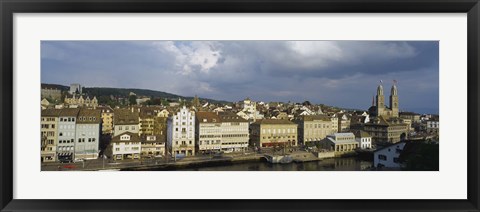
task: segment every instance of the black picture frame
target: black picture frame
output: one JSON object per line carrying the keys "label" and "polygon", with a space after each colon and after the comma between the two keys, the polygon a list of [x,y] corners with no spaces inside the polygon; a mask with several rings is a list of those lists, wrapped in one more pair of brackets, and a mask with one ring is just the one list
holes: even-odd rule
{"label": "black picture frame", "polygon": [[[411,211],[479,211],[479,147],[478,110],[479,80],[479,22],[480,6],[478,0],[336,0],[173,0],[71,0],[0,0],[1,16],[1,55],[0,59],[1,69],[0,116],[1,122],[0,133],[1,137],[0,150],[0,211],[66,211],[72,209],[79,211],[354,211],[390,210]],[[468,154],[468,198],[464,200],[205,200],[42,200],[25,200],[13,199],[13,141],[13,112],[15,108],[13,101],[13,13],[120,13],[138,12],[145,13],[200,13],[204,12],[253,13],[263,12],[268,13],[321,13],[325,12],[334,13],[344,12],[351,13],[468,13]]]}

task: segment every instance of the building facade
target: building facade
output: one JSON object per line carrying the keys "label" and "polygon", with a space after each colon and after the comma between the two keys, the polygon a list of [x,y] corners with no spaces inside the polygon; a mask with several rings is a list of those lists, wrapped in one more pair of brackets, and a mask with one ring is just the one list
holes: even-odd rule
{"label": "building facade", "polygon": [[80,84],[74,83],[76,84],[71,84],[69,90],[69,94],[73,95],[74,94],[81,94],[82,92],[82,86]]}
{"label": "building facade", "polygon": [[394,83],[391,89],[390,102],[390,108],[386,107],[384,103],[384,99],[383,86],[380,84],[377,88],[376,102],[376,106],[372,106],[369,110],[372,114],[373,117],[371,118],[369,123],[365,123],[362,130],[366,132],[372,136],[372,142],[386,142],[395,143],[406,139],[408,134],[409,128],[408,124],[404,123],[403,119],[399,117],[399,101],[397,87]]}
{"label": "building facade", "polygon": [[113,137],[109,148],[111,153],[109,156],[114,160],[135,159],[140,159],[141,155],[141,142],[138,133],[124,132],[120,134]]}
{"label": "building facade", "polygon": [[217,114],[221,120],[221,126],[222,138],[221,147],[222,151],[226,152],[239,151],[243,151],[248,149],[249,139],[249,125],[248,120],[246,120],[232,112],[221,112]]}
{"label": "building facade", "polygon": [[114,112],[112,108],[108,106],[104,106],[106,107],[100,107],[99,109],[101,110],[102,128],[102,134],[105,134],[112,135],[114,130],[113,129]]}
{"label": "building facade", "polygon": [[171,154],[176,155],[195,156],[195,113],[184,106],[179,111],[168,118],[167,125],[167,144],[168,150]]}
{"label": "building facade", "polygon": [[95,109],[83,109],[83,108],[79,110],[77,118],[76,126],[75,149],[75,159],[94,159],[98,158],[99,152],[99,148],[101,129],[101,110]]}
{"label": "building facade", "polygon": [[55,162],[57,156],[58,132],[58,126],[59,110],[51,109],[41,110],[41,162]]}
{"label": "building facade", "polygon": [[220,152],[222,145],[222,125],[221,120],[217,113],[213,112],[197,112],[195,116],[196,117],[195,130],[196,148],[197,152],[205,153],[210,152]]}
{"label": "building facade", "polygon": [[133,109],[116,109],[114,112],[114,136],[115,136],[128,132],[139,134],[139,113],[132,108]]}
{"label": "building facade", "polygon": [[400,142],[393,145],[390,145],[386,147],[379,149],[374,152],[374,167],[378,168],[382,168],[384,167],[389,168],[400,169],[401,167],[401,163],[399,159],[400,155],[401,154],[406,143],[404,142]]}
{"label": "building facade", "polygon": [[79,109],[70,108],[60,109],[58,127],[58,140],[57,155],[57,159],[61,161],[73,161],[74,159],[75,148],[76,128],[76,124],[77,118],[79,111]]}
{"label": "building facade", "polygon": [[359,144],[359,147],[362,149],[371,149],[372,147],[372,138],[369,134],[364,131],[358,131],[355,136],[356,136],[356,140]]}
{"label": "building facade", "polygon": [[51,100],[61,100],[61,90],[57,89],[52,87],[42,86],[41,91],[41,98],[47,98]]}
{"label": "building facade", "polygon": [[154,115],[153,111],[141,111],[139,115],[139,134],[140,136],[145,135],[153,135],[154,133],[155,117],[156,119],[155,113]]}
{"label": "building facade", "polygon": [[316,141],[320,141],[326,137],[326,136],[331,134],[336,133],[335,128],[332,127],[333,123],[332,124],[331,118],[325,115],[312,115],[308,116],[301,116],[294,121],[298,124],[298,141],[306,146],[308,143],[312,143]]}
{"label": "building facade", "polygon": [[164,137],[165,136],[151,135],[144,135],[140,137],[141,139],[141,157],[155,157],[164,156],[165,154],[166,143]]}
{"label": "building facade", "polygon": [[334,151],[334,152],[336,156],[340,156],[346,154],[352,153],[359,147],[359,143],[355,140],[355,135],[352,133],[335,133],[332,135],[328,135],[325,139],[320,142],[320,148],[326,150],[330,151]]}
{"label": "building facade", "polygon": [[279,145],[284,146],[298,146],[297,133],[297,124],[294,123],[287,120],[271,119],[262,119],[255,122],[250,125],[251,130],[250,139],[251,137],[252,146],[260,148],[271,147]]}
{"label": "building facade", "polygon": [[407,138],[408,129],[408,125],[403,122],[403,119],[391,117],[388,120],[381,116],[382,117],[376,117],[372,119],[370,123],[365,123],[363,130],[367,133],[372,136],[372,142],[387,142],[394,143],[399,142]]}

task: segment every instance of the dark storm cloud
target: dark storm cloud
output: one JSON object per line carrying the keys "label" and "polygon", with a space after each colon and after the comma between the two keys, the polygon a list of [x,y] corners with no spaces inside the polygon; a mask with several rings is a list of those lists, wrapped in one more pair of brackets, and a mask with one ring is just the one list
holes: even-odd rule
{"label": "dark storm cloud", "polygon": [[44,41],[42,45],[42,82],[66,84],[76,82],[89,86],[148,88],[190,96],[197,95],[204,97],[236,101],[249,97],[259,101],[309,101],[353,108],[368,108],[379,80],[384,80],[387,95],[392,80],[396,79],[399,83],[400,109],[429,108],[435,112],[438,108],[438,42],[368,41],[183,41],[179,42],[163,41],[75,41],[71,42],[53,41]]}

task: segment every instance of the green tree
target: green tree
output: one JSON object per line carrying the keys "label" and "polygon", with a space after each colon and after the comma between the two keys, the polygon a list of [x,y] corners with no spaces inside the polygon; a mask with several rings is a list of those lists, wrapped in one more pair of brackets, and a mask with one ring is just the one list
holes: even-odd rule
{"label": "green tree", "polygon": [[131,105],[135,105],[136,103],[136,99],[137,99],[136,95],[130,95],[129,98],[129,104]]}
{"label": "green tree", "polygon": [[404,169],[411,171],[439,171],[439,145],[432,143],[420,143],[416,151],[405,158],[405,165]]}

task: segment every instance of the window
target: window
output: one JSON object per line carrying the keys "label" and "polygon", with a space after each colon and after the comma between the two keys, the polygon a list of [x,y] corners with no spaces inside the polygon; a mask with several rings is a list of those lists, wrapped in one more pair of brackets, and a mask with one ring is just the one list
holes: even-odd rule
{"label": "window", "polygon": [[384,155],[378,155],[378,159],[381,160],[387,160],[387,157]]}
{"label": "window", "polygon": [[393,159],[394,163],[399,163],[399,158],[395,157]]}

